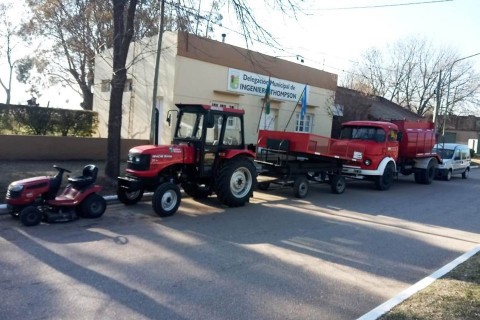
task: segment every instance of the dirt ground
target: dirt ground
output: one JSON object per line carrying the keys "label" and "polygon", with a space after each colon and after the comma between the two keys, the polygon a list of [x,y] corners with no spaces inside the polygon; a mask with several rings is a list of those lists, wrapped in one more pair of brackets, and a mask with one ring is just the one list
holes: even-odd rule
{"label": "dirt ground", "polygon": [[[104,161],[87,161],[0,161],[0,170],[1,174],[0,179],[0,204],[5,202],[5,197],[7,190],[9,184],[14,181],[39,176],[49,175],[54,175],[58,172],[52,165],[56,165],[69,170],[73,172],[64,175],[64,184],[67,184],[67,177],[81,176],[83,167],[88,164],[95,164],[99,169],[97,180],[96,184],[103,186],[103,190],[99,193],[102,195],[116,195],[116,181],[111,181],[107,179],[104,173],[105,165]],[[126,163],[121,163],[120,174],[125,173]]]}

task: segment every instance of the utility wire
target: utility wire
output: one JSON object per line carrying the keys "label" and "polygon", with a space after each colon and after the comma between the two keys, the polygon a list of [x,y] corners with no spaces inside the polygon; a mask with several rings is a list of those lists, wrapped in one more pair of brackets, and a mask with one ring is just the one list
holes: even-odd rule
{"label": "utility wire", "polygon": [[362,6],[346,7],[324,8],[315,8],[303,9],[306,11],[327,11],[348,10],[364,9],[381,8],[391,7],[408,6],[414,5],[433,4],[435,3],[450,2],[454,0],[435,0],[433,1],[426,1],[416,2],[402,3],[392,4],[376,5]]}

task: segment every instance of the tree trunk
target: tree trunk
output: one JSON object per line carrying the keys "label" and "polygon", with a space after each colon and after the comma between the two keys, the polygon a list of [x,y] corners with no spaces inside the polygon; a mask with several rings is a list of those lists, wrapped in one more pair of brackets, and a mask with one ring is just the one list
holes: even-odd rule
{"label": "tree trunk", "polygon": [[86,86],[81,86],[82,88],[82,92],[83,100],[81,104],[82,109],[85,110],[92,111],[93,109],[93,94],[90,89]]}
{"label": "tree trunk", "polygon": [[137,3],[137,0],[112,0],[113,6],[114,32],[113,57],[113,75],[111,85],[110,103],[108,129],[107,158],[105,169],[105,175],[114,180],[119,176],[120,170],[120,156],[122,117],[122,113],[123,91],[126,79],[126,61],[130,44],[133,36],[134,20]]}

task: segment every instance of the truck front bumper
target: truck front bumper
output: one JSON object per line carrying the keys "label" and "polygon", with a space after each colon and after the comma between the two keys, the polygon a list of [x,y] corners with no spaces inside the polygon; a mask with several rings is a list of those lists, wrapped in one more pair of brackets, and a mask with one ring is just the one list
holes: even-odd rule
{"label": "truck front bumper", "polygon": [[121,188],[133,191],[135,190],[139,190],[144,188],[143,181],[138,179],[134,177],[126,176],[122,176],[124,177],[119,177],[117,178],[118,184],[118,188]]}

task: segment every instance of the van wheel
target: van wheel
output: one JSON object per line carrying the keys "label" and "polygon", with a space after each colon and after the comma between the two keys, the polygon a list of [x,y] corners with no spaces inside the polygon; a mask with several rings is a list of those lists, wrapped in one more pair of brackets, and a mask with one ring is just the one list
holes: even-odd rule
{"label": "van wheel", "polygon": [[452,170],[450,170],[452,169],[448,170],[446,175],[445,178],[446,181],[450,181],[452,177]]}
{"label": "van wheel", "polygon": [[469,168],[465,168],[467,169],[462,173],[462,177],[463,179],[467,179],[468,177],[469,172]]}

